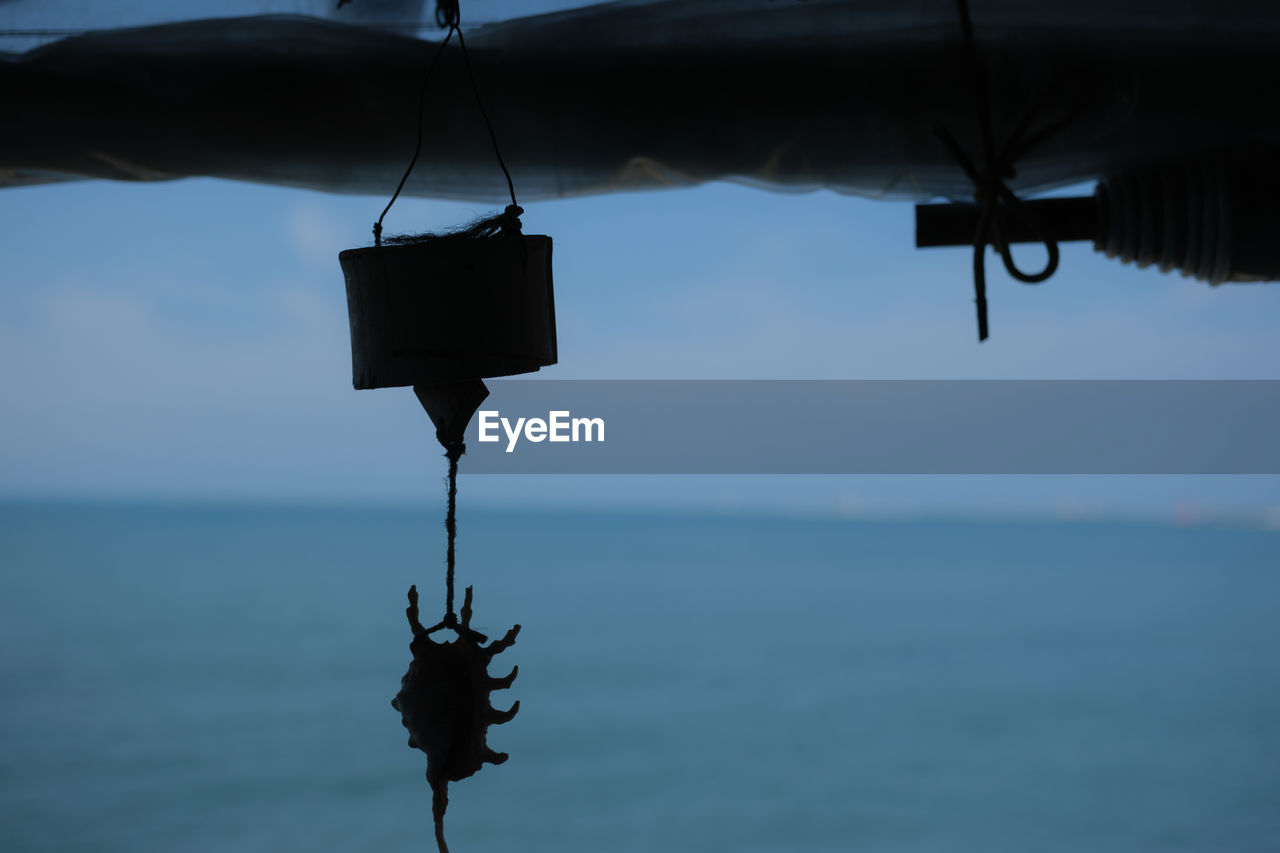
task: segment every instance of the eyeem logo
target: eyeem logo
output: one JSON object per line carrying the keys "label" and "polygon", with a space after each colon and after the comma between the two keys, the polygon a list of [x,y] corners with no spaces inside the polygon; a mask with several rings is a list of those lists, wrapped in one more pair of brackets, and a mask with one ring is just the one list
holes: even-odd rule
{"label": "eyeem logo", "polygon": [[604,418],[576,418],[567,410],[554,410],[549,412],[546,420],[539,418],[517,418],[514,425],[497,410],[480,410],[479,415],[479,441],[489,443],[499,442],[501,438],[498,432],[500,426],[507,439],[506,453],[511,453],[521,437],[533,443],[539,443],[545,440],[553,442],[604,442]]}

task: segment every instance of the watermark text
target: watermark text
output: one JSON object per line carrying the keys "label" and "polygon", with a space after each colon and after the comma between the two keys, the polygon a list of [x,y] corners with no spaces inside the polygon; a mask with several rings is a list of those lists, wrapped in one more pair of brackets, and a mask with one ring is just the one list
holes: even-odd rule
{"label": "watermark text", "polygon": [[499,430],[505,434],[507,444],[504,452],[511,453],[521,438],[533,443],[549,442],[604,442],[604,418],[573,417],[569,410],[550,410],[546,419],[518,417],[513,424],[509,418],[502,417],[498,410],[480,410],[479,414],[479,442],[494,443],[503,440]]}

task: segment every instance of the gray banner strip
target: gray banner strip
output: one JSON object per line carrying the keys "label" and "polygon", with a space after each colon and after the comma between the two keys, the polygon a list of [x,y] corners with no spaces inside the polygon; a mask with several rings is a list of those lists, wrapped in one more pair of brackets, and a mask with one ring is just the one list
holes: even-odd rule
{"label": "gray banner strip", "polygon": [[1084,381],[498,380],[488,383],[492,393],[468,428],[464,473],[629,474],[1280,474],[1280,381]]}

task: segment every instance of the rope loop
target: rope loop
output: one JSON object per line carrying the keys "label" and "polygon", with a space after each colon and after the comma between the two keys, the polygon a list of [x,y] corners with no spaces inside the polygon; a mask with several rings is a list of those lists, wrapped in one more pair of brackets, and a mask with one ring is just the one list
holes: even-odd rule
{"label": "rope loop", "polygon": [[[1058,244],[1056,240],[1044,234],[1035,218],[1029,212],[1028,208],[1007,187],[1003,187],[996,210],[996,226],[993,241],[1001,256],[1006,272],[1013,278],[1022,283],[1032,285],[1041,283],[1051,277],[1058,268],[1060,256]],[[1046,249],[1047,257],[1044,267],[1037,273],[1028,273],[1019,268],[1013,258],[1008,241],[1004,239],[1003,234],[1007,230],[1007,221],[1011,214],[1030,231]]]}
{"label": "rope loop", "polygon": [[440,29],[446,29],[458,27],[460,23],[460,9],[458,0],[437,0],[434,14],[437,25]]}

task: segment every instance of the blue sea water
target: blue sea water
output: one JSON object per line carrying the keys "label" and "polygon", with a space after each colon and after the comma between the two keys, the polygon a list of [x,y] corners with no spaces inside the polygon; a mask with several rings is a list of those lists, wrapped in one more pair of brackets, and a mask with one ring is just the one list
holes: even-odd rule
{"label": "blue sea water", "polygon": [[[521,714],[489,736],[512,760],[452,786],[446,831],[454,853],[537,851],[1274,851],[1280,848],[1280,533],[1245,528],[1121,523],[862,521],[463,511],[459,544],[459,582],[476,586],[476,625],[493,635],[519,620],[524,630],[495,671],[519,663],[520,678],[495,704],[521,699]],[[0,512],[0,851],[433,851],[424,764],[389,704],[409,659],[404,593],[412,582],[423,591],[424,622],[443,606],[443,527],[430,511],[5,505]]]}

